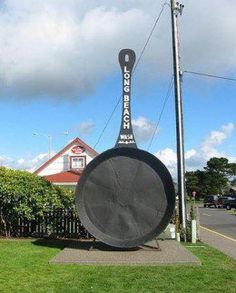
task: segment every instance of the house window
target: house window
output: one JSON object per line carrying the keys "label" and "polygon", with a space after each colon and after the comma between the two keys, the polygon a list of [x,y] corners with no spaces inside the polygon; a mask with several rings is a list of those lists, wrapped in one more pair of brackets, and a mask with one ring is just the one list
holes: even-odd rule
{"label": "house window", "polygon": [[70,159],[70,168],[74,170],[80,170],[85,168],[86,164],[86,157],[84,156],[71,156]]}

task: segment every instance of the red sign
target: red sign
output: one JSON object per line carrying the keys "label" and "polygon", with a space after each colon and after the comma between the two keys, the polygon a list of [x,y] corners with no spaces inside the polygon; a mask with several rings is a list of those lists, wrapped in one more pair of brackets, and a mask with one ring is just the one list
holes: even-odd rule
{"label": "red sign", "polygon": [[192,194],[192,195],[194,199],[196,195],[196,191],[193,191]]}
{"label": "red sign", "polygon": [[80,154],[84,152],[85,151],[84,147],[80,146],[74,146],[71,150],[72,153],[75,154]]}

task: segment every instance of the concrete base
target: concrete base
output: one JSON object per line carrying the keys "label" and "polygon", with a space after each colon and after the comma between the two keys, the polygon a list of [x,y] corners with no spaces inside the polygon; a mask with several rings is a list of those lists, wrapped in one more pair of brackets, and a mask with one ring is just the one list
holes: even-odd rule
{"label": "concrete base", "polygon": [[99,242],[94,243],[90,242],[79,242],[69,247],[65,248],[48,263],[53,264],[71,264],[102,265],[167,265],[171,264],[190,265],[201,265],[200,260],[175,240],[158,240],[159,248],[158,250],[155,241],[148,243],[144,246],[127,250],[122,250],[107,246]]}

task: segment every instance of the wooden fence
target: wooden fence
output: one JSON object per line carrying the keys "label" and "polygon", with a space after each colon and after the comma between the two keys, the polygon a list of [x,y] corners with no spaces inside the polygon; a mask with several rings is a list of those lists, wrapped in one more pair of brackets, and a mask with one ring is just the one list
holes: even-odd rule
{"label": "wooden fence", "polygon": [[92,237],[85,228],[84,228],[74,210],[66,210],[60,209],[49,212],[43,214],[45,215],[42,217],[37,216],[35,220],[30,221],[23,218],[19,218],[17,227],[15,227],[14,231],[15,236],[25,237],[29,236],[36,237],[41,237],[48,236],[55,237],[78,238],[83,238],[88,239]]}

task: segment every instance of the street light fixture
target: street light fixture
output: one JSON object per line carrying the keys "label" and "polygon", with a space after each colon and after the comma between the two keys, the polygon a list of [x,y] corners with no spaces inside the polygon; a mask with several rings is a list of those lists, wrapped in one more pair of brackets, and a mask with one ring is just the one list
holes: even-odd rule
{"label": "street light fixture", "polygon": [[[47,138],[48,142],[48,158],[49,160],[52,156],[52,137],[53,139],[52,135],[42,133],[34,132],[33,135],[36,136],[42,136],[46,138]],[[65,135],[69,135],[69,131],[66,131],[61,134]]]}

